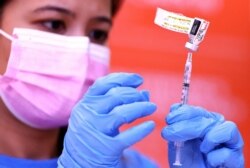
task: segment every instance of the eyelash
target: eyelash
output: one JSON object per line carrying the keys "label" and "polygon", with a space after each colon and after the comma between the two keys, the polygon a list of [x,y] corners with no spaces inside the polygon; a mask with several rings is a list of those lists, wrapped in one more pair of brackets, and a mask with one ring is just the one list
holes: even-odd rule
{"label": "eyelash", "polygon": [[105,30],[99,29],[93,29],[86,35],[90,38],[91,42],[99,44],[105,44],[106,40],[107,41],[109,34],[109,32]]}
{"label": "eyelash", "polygon": [[[47,20],[42,20],[37,22],[42,26],[42,28],[43,30],[54,33],[60,34],[64,34],[67,30],[67,24],[65,21],[58,19],[49,19]],[[86,34],[90,39],[91,42],[103,45],[104,44],[105,44],[108,38],[109,32],[110,31],[98,28],[89,28],[91,29],[87,30],[87,34]]]}
{"label": "eyelash", "polygon": [[[61,20],[56,20],[56,19],[54,20],[46,20],[40,21],[40,23],[45,30],[51,32],[59,34],[63,34],[66,30],[66,24],[65,22]],[[47,24],[51,24],[52,25],[47,25]]]}

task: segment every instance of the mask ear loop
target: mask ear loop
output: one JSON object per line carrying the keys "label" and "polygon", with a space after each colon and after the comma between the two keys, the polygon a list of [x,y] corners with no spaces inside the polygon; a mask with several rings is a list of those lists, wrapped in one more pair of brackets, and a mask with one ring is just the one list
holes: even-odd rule
{"label": "mask ear loop", "polygon": [[[11,41],[14,41],[15,39],[15,38],[7,33],[1,29],[0,30],[0,35],[4,36],[5,38]],[[2,78],[2,74],[0,74],[0,85],[2,81],[2,79],[1,81]],[[1,89],[0,92],[0,97],[2,97],[1,93]]]}
{"label": "mask ear loop", "polygon": [[7,33],[1,29],[0,30],[0,35],[4,35],[3,36],[11,41],[14,41],[15,39],[15,38]]}

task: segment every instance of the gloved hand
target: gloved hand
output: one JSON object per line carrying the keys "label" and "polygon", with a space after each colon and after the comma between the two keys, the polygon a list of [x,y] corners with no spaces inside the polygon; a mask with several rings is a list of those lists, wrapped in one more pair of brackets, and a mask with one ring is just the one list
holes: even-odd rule
{"label": "gloved hand", "polygon": [[170,108],[170,114],[167,116],[166,121],[168,125],[162,131],[162,137],[169,142],[168,148],[169,164],[171,168],[178,167],[173,165],[175,158],[175,154],[176,150],[174,146],[174,141],[185,141],[184,145],[181,149],[181,158],[182,168],[215,168],[219,167],[230,168],[244,168],[244,160],[242,151],[243,145],[243,141],[239,131],[234,123],[229,121],[225,121],[223,116],[217,113],[209,112],[202,108],[193,106],[176,104]]}
{"label": "gloved hand", "polygon": [[137,152],[137,151],[130,149],[128,149],[123,152],[123,155],[121,159],[120,166],[119,164],[118,168],[158,168],[157,164],[151,160]]}
{"label": "gloved hand", "polygon": [[147,91],[138,91],[136,88],[141,85],[143,81],[141,77],[135,74],[115,73],[99,79],[91,86],[83,98],[74,108],[70,116],[68,128],[64,141],[64,148],[62,153],[58,160],[59,167],[70,168],[96,168],[105,167],[110,168],[123,166],[121,159],[124,150],[142,139],[152,131],[155,125],[153,121],[148,121],[127,130],[123,132],[119,132],[119,127],[124,124],[129,123],[139,118],[152,114],[156,109],[156,105],[150,102],[149,101],[149,96]]}

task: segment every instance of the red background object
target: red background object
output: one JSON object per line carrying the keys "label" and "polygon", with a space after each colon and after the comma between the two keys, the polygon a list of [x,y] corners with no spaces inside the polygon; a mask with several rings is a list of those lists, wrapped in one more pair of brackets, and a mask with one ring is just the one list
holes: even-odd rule
{"label": "red background object", "polygon": [[159,27],[153,23],[157,6],[169,11],[181,13],[189,17],[199,17],[210,21],[210,25],[207,34],[198,51],[193,54],[193,70],[191,80],[191,87],[189,101],[190,104],[202,106],[208,110],[222,113],[227,119],[236,122],[243,136],[245,144],[244,151],[246,163],[245,167],[250,167],[250,138],[249,134],[250,120],[249,114],[250,104],[250,59],[249,55],[250,51],[250,9],[249,0],[234,1],[232,0],[207,0],[203,1],[195,0],[188,1],[180,0],[171,0],[167,1],[159,0],[126,0],[122,9],[117,15],[111,35],[110,45],[112,49],[111,71],[137,72],[143,76],[145,81],[141,89],[146,89],[150,91],[152,99],[158,106],[157,111],[151,116],[136,122],[144,120],[156,120],[157,126],[153,133],[134,147],[157,162],[162,167],[168,167],[167,160],[167,146],[165,141],[161,137],[161,130],[165,125],[165,117],[169,110],[170,105],[176,102],[180,102],[183,74],[187,51],[184,46],[188,39],[187,35],[169,31]]}

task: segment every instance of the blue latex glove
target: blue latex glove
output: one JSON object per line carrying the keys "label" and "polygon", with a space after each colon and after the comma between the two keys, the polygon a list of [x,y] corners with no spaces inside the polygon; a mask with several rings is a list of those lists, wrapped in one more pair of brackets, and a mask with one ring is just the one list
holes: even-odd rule
{"label": "blue latex glove", "polygon": [[65,136],[63,153],[59,158],[58,163],[59,167],[70,168],[94,168],[105,167],[109,168],[118,167],[122,167],[126,163],[122,160],[123,150],[141,140],[150,133],[151,133],[155,125],[153,121],[148,121],[120,133],[118,128],[124,124],[129,123],[139,118],[152,114],[156,109],[156,105],[150,102],[149,101],[149,95],[147,91],[138,91],[136,88],[142,84],[143,80],[138,74],[114,73],[102,78],[98,79],[89,89],[82,100],[74,107],[70,118],[67,132]]}
{"label": "blue latex glove", "polygon": [[134,150],[128,149],[123,152],[123,155],[119,166],[117,167],[122,168],[158,168],[157,164],[153,162],[153,161],[142,155],[141,154]]}
{"label": "blue latex glove", "polygon": [[225,121],[223,116],[217,113],[209,112],[202,108],[193,106],[176,104],[177,105],[172,106],[169,114],[166,119],[167,125],[162,131],[162,137],[168,141],[168,148],[169,164],[171,168],[177,167],[179,166],[173,166],[175,159],[175,152],[174,141],[185,141],[184,145],[181,149],[181,162],[183,168],[216,168],[220,167],[231,168],[244,168],[244,160],[242,151],[243,145],[243,141],[239,131],[234,123],[229,121]]}

